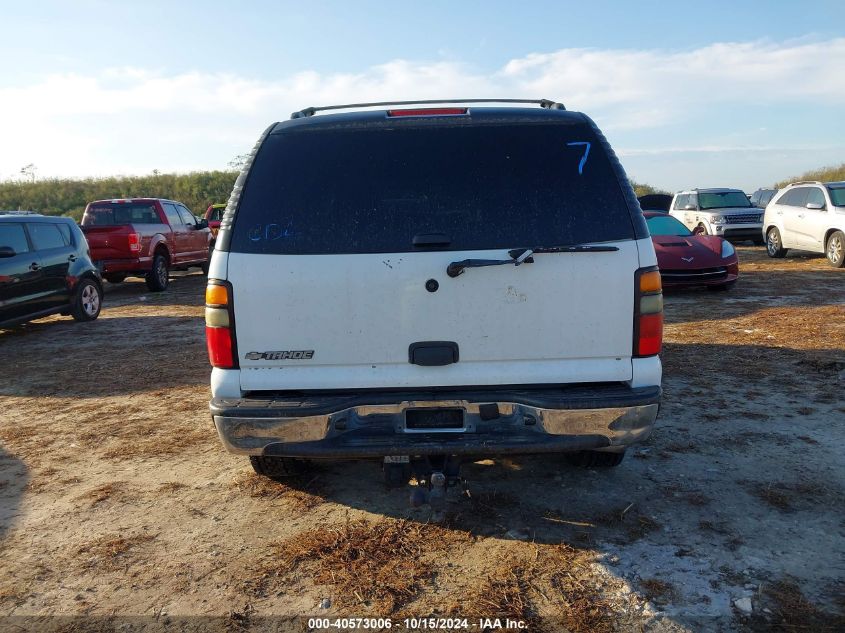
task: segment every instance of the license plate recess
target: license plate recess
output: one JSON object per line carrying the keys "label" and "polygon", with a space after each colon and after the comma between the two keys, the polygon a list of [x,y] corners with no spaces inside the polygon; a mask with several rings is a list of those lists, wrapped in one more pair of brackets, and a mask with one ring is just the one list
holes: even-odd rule
{"label": "license plate recess", "polygon": [[443,431],[460,432],[465,430],[465,411],[461,408],[413,408],[405,410],[405,430],[412,432]]}

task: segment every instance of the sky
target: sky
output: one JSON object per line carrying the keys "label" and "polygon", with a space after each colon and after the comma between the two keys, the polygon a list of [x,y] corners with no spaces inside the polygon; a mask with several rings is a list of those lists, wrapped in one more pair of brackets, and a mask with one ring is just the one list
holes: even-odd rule
{"label": "sky", "polygon": [[845,163],[845,1],[786,2],[700,1],[577,2],[536,0],[530,3],[462,0],[414,2],[191,1],[0,0],[0,180],[21,179],[21,168],[33,163],[37,179],[226,169],[231,160],[249,150],[265,127],[306,106],[368,101],[471,97],[550,98],[591,116],[604,131],[631,179],[671,191],[693,187],[726,186],[753,190],[817,167]]}

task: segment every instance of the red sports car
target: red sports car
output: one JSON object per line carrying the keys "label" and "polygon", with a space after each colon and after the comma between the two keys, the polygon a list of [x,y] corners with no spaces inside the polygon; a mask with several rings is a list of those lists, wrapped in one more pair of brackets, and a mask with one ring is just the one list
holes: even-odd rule
{"label": "red sports car", "polygon": [[728,290],[738,279],[738,259],[733,245],[723,238],[716,236],[694,234],[679,221],[673,217],[659,212],[644,212],[655,249],[662,280],[663,287],[704,286],[712,290]]}

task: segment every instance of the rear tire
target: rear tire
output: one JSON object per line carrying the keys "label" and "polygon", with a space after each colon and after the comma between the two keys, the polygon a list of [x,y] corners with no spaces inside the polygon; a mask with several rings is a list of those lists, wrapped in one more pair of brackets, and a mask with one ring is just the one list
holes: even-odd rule
{"label": "rear tire", "polygon": [[147,286],[151,291],[158,292],[165,290],[169,283],[169,270],[167,258],[162,253],[157,253],[154,258],[152,269],[145,277]]}
{"label": "rear tire", "polygon": [[572,453],[566,453],[565,458],[572,465],[583,468],[606,468],[615,467],[621,464],[625,456],[625,451],[617,452],[587,451],[580,451]]}
{"label": "rear tire", "polygon": [[250,462],[255,472],[260,475],[273,479],[280,479],[294,477],[304,474],[309,470],[311,465],[308,461],[300,459],[284,457],[262,456],[250,456]]}
{"label": "rear tire", "polygon": [[845,234],[841,231],[835,231],[830,236],[827,241],[825,252],[830,265],[834,267],[841,268],[845,263]]}
{"label": "rear tire", "polygon": [[95,320],[99,315],[102,304],[102,290],[99,285],[91,279],[85,278],[80,281],[77,287],[72,309],[71,314],[76,321],[83,322]]}
{"label": "rear tire", "polygon": [[772,227],[767,233],[766,248],[768,256],[774,258],[783,258],[787,253],[788,249],[784,248],[783,249],[781,236],[778,229],[776,227]]}
{"label": "rear tire", "polygon": [[706,286],[708,290],[713,292],[722,291],[726,291],[730,290],[733,286],[735,282],[730,282],[725,284],[715,285],[710,285]]}
{"label": "rear tire", "polygon": [[116,273],[110,274],[104,276],[107,281],[112,284],[117,284],[121,283],[126,279],[127,275],[126,273]]}
{"label": "rear tire", "polygon": [[214,245],[211,245],[208,250],[208,258],[205,263],[201,265],[201,269],[203,274],[207,276],[209,271],[210,263],[214,247]]}
{"label": "rear tire", "polygon": [[703,236],[709,235],[709,233],[706,226],[700,223],[700,224],[696,226],[693,230],[693,234],[698,235],[705,235]]}

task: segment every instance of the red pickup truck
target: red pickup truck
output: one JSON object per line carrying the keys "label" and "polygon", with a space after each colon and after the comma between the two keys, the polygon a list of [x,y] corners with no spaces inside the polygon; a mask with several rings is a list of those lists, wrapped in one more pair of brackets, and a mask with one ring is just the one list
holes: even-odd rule
{"label": "red pickup truck", "polygon": [[149,290],[162,291],[168,286],[170,270],[183,270],[196,265],[207,274],[213,239],[206,220],[197,218],[181,203],[165,199],[149,198],[133,198],[94,201],[87,205],[80,225],[90,247],[91,257],[108,282],[120,283],[128,276],[144,276]]}

